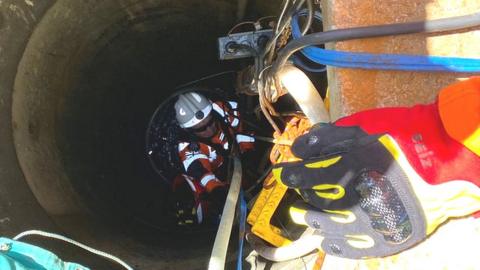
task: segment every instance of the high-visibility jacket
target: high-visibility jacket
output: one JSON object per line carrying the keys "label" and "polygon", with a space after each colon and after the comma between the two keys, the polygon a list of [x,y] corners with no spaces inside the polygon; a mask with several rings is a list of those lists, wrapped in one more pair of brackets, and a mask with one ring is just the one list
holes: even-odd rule
{"label": "high-visibility jacket", "polygon": [[178,153],[185,172],[185,179],[192,182],[192,190],[196,193],[209,192],[217,186],[224,185],[224,181],[221,169],[225,159],[224,155],[231,149],[233,143],[238,144],[239,149],[242,153],[253,149],[255,140],[252,134],[243,132],[243,126],[238,109],[238,103],[233,101],[223,102],[220,101],[212,103],[213,107],[212,113],[216,114],[216,118],[224,123],[217,122],[217,133],[207,141],[199,141],[191,142],[183,141],[178,144]]}

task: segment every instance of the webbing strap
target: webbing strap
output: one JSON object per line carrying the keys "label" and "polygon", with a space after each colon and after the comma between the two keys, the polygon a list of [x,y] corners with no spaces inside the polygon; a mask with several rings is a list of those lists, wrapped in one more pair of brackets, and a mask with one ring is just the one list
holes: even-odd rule
{"label": "webbing strap", "polygon": [[224,208],[222,213],[222,217],[219,226],[216,236],[209,263],[208,269],[213,270],[224,269],[225,265],[227,250],[235,213],[237,201],[239,196],[242,176],[242,168],[241,163],[238,157],[233,157],[234,167],[232,179]]}

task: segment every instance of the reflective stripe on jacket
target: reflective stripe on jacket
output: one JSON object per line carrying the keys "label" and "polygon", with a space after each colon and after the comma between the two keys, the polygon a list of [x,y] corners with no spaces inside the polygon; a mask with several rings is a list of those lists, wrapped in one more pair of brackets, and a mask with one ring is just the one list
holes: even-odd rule
{"label": "reflective stripe on jacket", "polygon": [[220,119],[223,119],[225,124],[229,130],[223,130],[220,125],[217,126],[218,132],[210,139],[211,145],[204,142],[180,142],[178,145],[178,153],[186,174],[192,178],[204,188],[208,192],[219,185],[223,185],[224,179],[219,179],[217,173],[224,161],[224,157],[216,149],[220,148],[226,151],[232,149],[228,138],[235,139],[242,153],[253,149],[255,140],[252,134],[244,133],[237,102],[229,101],[228,104],[223,102],[217,102],[213,103],[213,111],[218,114]]}

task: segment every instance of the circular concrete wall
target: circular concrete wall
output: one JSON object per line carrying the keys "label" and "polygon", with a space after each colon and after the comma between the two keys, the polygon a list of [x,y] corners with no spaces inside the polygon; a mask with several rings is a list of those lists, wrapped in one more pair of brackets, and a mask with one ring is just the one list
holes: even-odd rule
{"label": "circular concrete wall", "polygon": [[[193,79],[230,68],[217,60],[216,38],[225,34],[235,22],[237,1],[193,0],[184,1],[148,0],[141,1],[123,0],[84,1],[72,0],[43,1],[0,1],[0,120],[0,228],[4,236],[10,237],[23,230],[34,228],[62,233],[93,246],[113,253],[139,269],[205,269],[214,236],[213,232],[189,232],[175,228],[166,216],[166,189],[152,170],[144,154],[144,137],[149,118],[159,103],[171,94],[175,86]],[[95,269],[116,269],[113,265],[56,244],[41,242],[64,258],[82,263]]]}

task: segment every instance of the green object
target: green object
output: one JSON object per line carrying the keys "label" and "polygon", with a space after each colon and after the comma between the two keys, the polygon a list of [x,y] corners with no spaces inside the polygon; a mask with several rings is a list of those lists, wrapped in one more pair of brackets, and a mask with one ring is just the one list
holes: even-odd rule
{"label": "green object", "polygon": [[62,261],[58,256],[51,252],[42,248],[29,244],[6,238],[0,237],[0,269],[3,270],[88,270],[90,269],[75,263]]}

